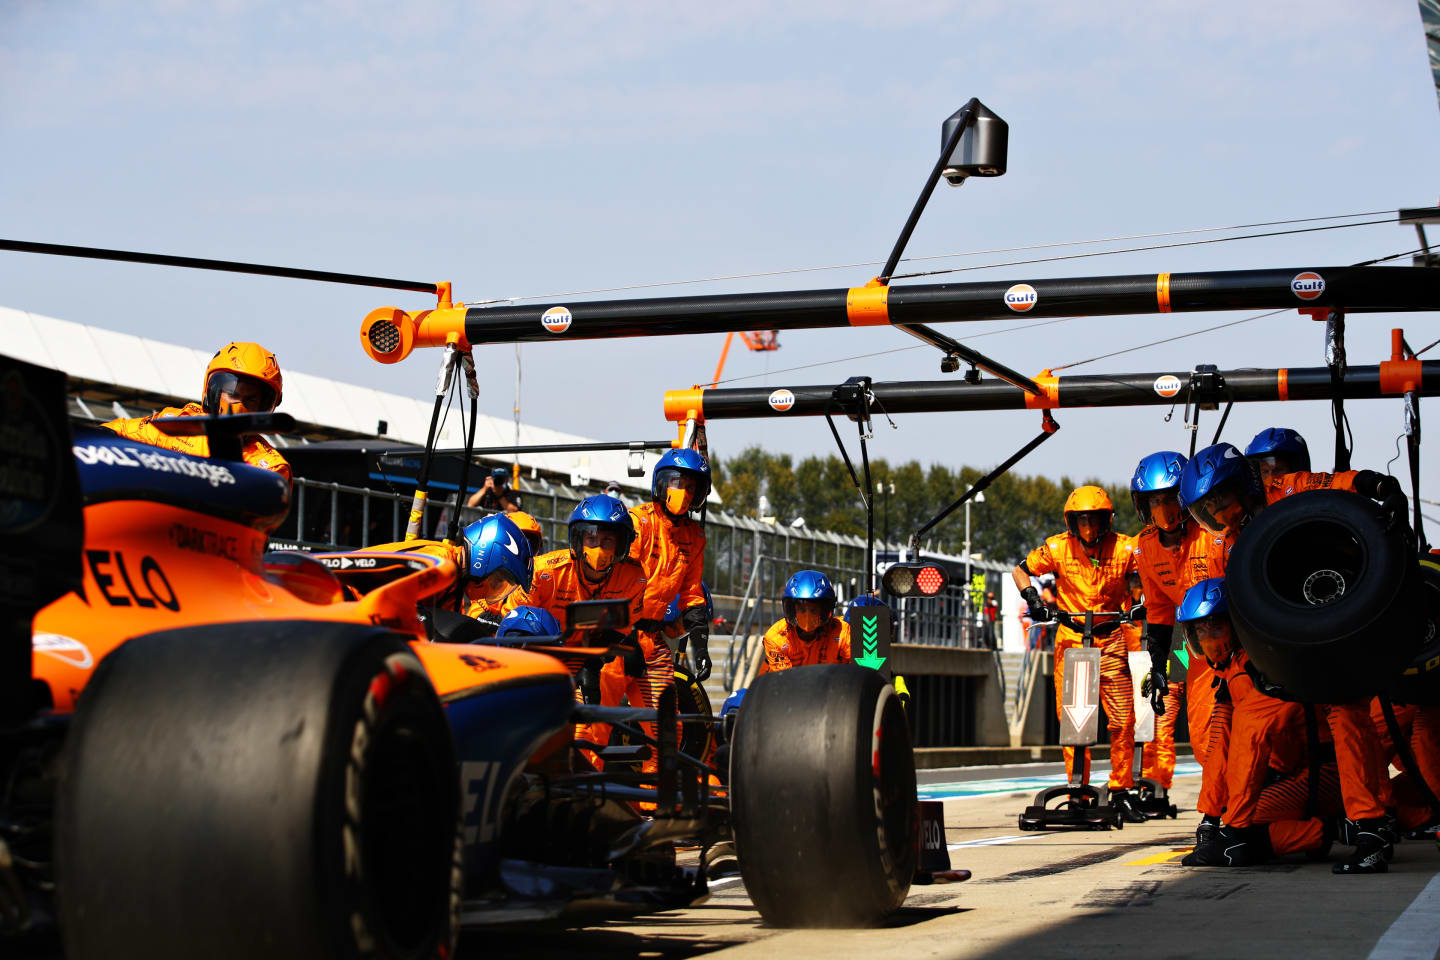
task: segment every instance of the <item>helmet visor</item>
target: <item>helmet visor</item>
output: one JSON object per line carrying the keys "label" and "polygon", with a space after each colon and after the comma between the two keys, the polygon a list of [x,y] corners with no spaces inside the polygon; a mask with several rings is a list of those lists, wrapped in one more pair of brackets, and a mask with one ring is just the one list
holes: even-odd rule
{"label": "helmet visor", "polygon": [[1199,620],[1186,622],[1181,625],[1185,644],[1190,655],[1204,658],[1215,668],[1226,666],[1234,652],[1233,629],[1228,616],[1220,615]]}
{"label": "helmet visor", "polygon": [[1231,478],[1216,486],[1200,499],[1189,506],[1189,513],[1209,531],[1217,535],[1224,535],[1237,532],[1249,520],[1254,506],[1241,485],[1239,478]]}
{"label": "helmet visor", "polygon": [[620,536],[615,528],[607,524],[584,522],[573,524],[570,528],[570,543],[572,551],[594,572],[604,572],[612,566],[619,548]]}
{"label": "helmet visor", "polygon": [[1143,495],[1150,521],[1162,530],[1169,532],[1183,525],[1186,516],[1185,511],[1180,507],[1177,490],[1153,491]]}
{"label": "helmet visor", "polygon": [[678,515],[687,512],[694,503],[699,485],[695,476],[685,471],[668,468],[659,472],[656,478],[656,488],[667,512]]}
{"label": "helmet visor", "polygon": [[272,411],[278,403],[278,397],[274,389],[259,379],[229,371],[221,370],[212,374],[207,384],[205,409],[212,414],[255,413]]}
{"label": "helmet visor", "polygon": [[1068,516],[1070,529],[1088,546],[1097,545],[1110,529],[1112,512],[1103,510],[1071,512]]}
{"label": "helmet visor", "polygon": [[818,630],[829,616],[829,605],[819,600],[798,600],[793,601],[794,609],[794,621],[797,628],[802,634],[809,634]]}
{"label": "helmet visor", "polygon": [[508,597],[519,585],[513,574],[504,568],[500,568],[477,580],[471,580],[467,587],[467,594],[471,599],[482,600],[492,604],[499,603]]}

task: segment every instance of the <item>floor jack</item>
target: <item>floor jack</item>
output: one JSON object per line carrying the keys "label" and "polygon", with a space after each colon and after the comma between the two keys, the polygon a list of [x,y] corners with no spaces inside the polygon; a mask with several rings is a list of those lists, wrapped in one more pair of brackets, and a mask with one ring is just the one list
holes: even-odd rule
{"label": "floor jack", "polygon": [[[1143,771],[1143,746],[1155,740],[1156,720],[1153,706],[1149,698],[1141,694],[1142,681],[1150,673],[1151,659],[1149,652],[1141,651],[1128,654],[1129,667],[1133,683],[1135,747],[1134,771]],[[1148,820],[1178,817],[1178,807],[1170,801],[1167,789],[1152,778],[1143,777],[1138,775],[1134,777],[1136,805]]]}
{"label": "floor jack", "polygon": [[[1075,769],[1088,767],[1089,747],[1098,741],[1099,689],[1101,651],[1093,645],[1097,630],[1095,618],[1106,619],[1097,629],[1101,637],[1110,634],[1132,619],[1129,611],[1104,612],[1086,611],[1081,619],[1064,611],[1057,611],[1057,618],[1061,624],[1081,634],[1081,646],[1067,648],[1064,654],[1060,744],[1082,750],[1085,757],[1076,756]],[[1123,828],[1124,823],[1119,809],[1111,804],[1107,787],[1077,781],[1041,790],[1019,818],[1018,826],[1023,832],[1062,827],[1093,829]],[[1143,616],[1143,608],[1137,608],[1135,618]]]}

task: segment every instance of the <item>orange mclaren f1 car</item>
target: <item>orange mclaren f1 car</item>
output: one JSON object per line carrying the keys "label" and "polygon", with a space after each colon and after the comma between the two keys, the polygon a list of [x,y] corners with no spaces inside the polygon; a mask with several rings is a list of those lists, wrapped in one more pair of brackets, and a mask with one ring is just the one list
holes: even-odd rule
{"label": "orange mclaren f1 car", "polygon": [[[12,461],[0,477],[0,601],[5,608],[0,685],[0,935],[60,936],[70,957],[447,957],[464,926],[552,917],[654,910],[699,902],[717,873],[739,869],[767,920],[786,925],[873,923],[902,902],[915,871],[918,830],[912,753],[900,703],[876,672],[846,665],[761,679],[737,715],[713,727],[726,742],[717,765],[679,750],[672,697],[651,711],[578,705],[558,638],[532,649],[442,641],[425,609],[458,585],[456,564],[428,554],[363,551],[328,557],[264,553],[267,531],[288,511],[289,485],[273,473],[222,458],[225,438],[258,425],[242,416],[208,421],[215,459],[193,458],[64,421],[63,374],[0,358]],[[596,771],[573,746],[574,724],[602,720],[630,733],[632,759],[656,750],[661,771],[652,779],[626,768]],[[566,631],[598,625],[624,631],[623,604],[575,605]],[[654,739],[639,724],[659,721]]]}

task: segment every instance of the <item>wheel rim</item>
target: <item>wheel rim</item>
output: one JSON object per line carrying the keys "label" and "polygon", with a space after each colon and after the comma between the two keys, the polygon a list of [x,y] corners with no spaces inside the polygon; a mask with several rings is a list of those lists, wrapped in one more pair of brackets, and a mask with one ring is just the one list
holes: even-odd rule
{"label": "wheel rim", "polygon": [[1329,606],[1341,600],[1349,589],[1362,578],[1367,568],[1367,552],[1364,544],[1349,527],[1329,519],[1317,518],[1298,524],[1277,538],[1266,559],[1264,574],[1270,588],[1279,598],[1296,606],[1307,608]]}

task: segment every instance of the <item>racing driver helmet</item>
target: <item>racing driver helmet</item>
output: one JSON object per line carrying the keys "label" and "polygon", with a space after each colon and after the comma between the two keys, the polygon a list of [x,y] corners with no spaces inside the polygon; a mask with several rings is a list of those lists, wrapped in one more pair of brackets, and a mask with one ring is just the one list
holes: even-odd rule
{"label": "racing driver helmet", "polygon": [[1236,644],[1233,625],[1228,614],[1227,595],[1223,576],[1200,581],[1187,590],[1175,614],[1177,626],[1181,629],[1185,644],[1191,655],[1204,657],[1214,669],[1223,669],[1234,655]]}
{"label": "racing driver helmet", "polygon": [[791,576],[784,586],[782,594],[782,606],[785,619],[804,641],[811,641],[833,614],[837,599],[837,595],[831,582],[822,572],[811,570],[802,570]]}
{"label": "racing driver helmet", "polygon": [[683,516],[697,505],[704,503],[711,489],[711,472],[707,459],[694,449],[682,448],[666,451],[660,458],[652,472],[652,498],[667,514],[677,517]]}
{"label": "racing driver helmet", "polygon": [[463,531],[467,557],[467,595],[472,599],[496,603],[503,601],[516,587],[529,591],[533,573],[533,558],[528,541],[519,528],[503,514],[495,514],[470,523]]}
{"label": "racing driver helmet", "polygon": [[1271,427],[1261,431],[1253,438],[1245,450],[1245,455],[1255,467],[1264,483],[1272,476],[1311,470],[1311,462],[1308,446],[1302,435],[1292,429],[1280,427]]}
{"label": "racing driver helmet", "polygon": [[607,572],[616,560],[627,556],[635,536],[634,526],[628,511],[622,502],[606,494],[595,494],[581,501],[571,513],[568,524],[569,546],[576,561],[598,573]]}
{"label": "racing driver helmet", "polygon": [[1204,528],[1217,535],[1229,535],[1238,532],[1266,503],[1259,477],[1253,465],[1232,444],[1222,443],[1202,449],[1183,468],[1180,485],[1180,503]]}
{"label": "racing driver helmet", "polygon": [[202,407],[206,413],[214,415],[233,411],[222,409],[222,396],[227,395],[240,399],[247,412],[270,412],[280,404],[283,391],[282,374],[274,354],[254,342],[231,342],[217,351],[205,370]]}
{"label": "racing driver helmet", "polygon": [[[1160,451],[1146,456],[1139,461],[1130,485],[1132,503],[1141,522],[1147,524],[1153,523],[1160,529],[1167,532],[1183,529],[1187,513],[1178,505],[1178,489],[1187,458],[1175,451]],[[1175,494],[1175,499],[1168,497],[1158,498],[1151,495],[1168,492]]]}

